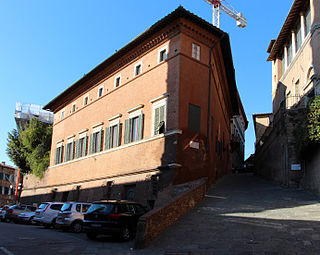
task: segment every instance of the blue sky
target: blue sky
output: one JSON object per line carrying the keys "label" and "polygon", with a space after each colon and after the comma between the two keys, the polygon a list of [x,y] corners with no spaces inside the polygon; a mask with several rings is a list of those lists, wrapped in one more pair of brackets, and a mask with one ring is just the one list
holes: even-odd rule
{"label": "blue sky", "polygon": [[[1,118],[0,133],[0,162],[5,161],[8,165],[13,165],[6,153],[7,140],[8,132],[16,127],[14,119],[15,102],[19,102],[45,105],[64,90],[146,29],[181,5],[188,10],[211,23],[212,17],[212,8],[203,0],[122,1],[100,0],[57,0],[53,1],[33,0],[18,0],[12,1],[0,0],[0,84],[2,96],[0,103],[0,114]],[[266,51],[271,39],[276,38],[294,0],[285,0],[277,1],[276,7],[268,1],[246,0],[227,0],[233,7],[244,14],[248,21],[247,28],[238,28],[235,21],[225,14],[221,14],[221,29],[230,34],[232,52],[238,89],[249,121],[249,126],[246,133],[246,157],[253,153],[255,137],[252,122],[252,113],[272,112],[271,83],[271,63],[265,61],[268,55]]]}

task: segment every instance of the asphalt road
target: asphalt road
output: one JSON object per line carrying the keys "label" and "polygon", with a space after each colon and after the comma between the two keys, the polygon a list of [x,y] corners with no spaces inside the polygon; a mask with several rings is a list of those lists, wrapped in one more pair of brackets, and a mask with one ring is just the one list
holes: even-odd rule
{"label": "asphalt road", "polygon": [[126,242],[121,242],[110,237],[103,237],[97,240],[92,241],[87,239],[86,235],[83,233],[78,234],[52,229],[46,229],[40,226],[9,223],[0,222],[0,255],[28,255],[45,254],[43,255],[66,254],[70,255],[77,254],[90,255],[94,254],[119,255],[127,255],[132,254],[132,250],[130,248],[134,246],[134,241]]}
{"label": "asphalt road", "polygon": [[219,181],[208,190],[205,199],[177,222],[163,232],[146,248],[142,250],[134,250],[134,241],[122,242],[106,237],[95,241],[88,240],[84,234],[67,233],[59,230],[48,229],[38,226],[32,226],[9,223],[0,223],[0,255],[35,255],[40,254],[49,255],[53,254],[84,255],[192,255],[286,255],[320,255],[320,199],[307,192],[300,190],[283,188],[249,174],[236,174],[225,177]]}

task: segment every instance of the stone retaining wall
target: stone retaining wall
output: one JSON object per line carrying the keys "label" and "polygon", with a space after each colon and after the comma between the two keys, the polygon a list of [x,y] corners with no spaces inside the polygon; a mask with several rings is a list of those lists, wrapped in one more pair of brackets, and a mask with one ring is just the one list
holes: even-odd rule
{"label": "stone retaining wall", "polygon": [[153,240],[163,231],[179,219],[183,215],[191,209],[197,204],[202,201],[204,197],[206,192],[207,182],[207,178],[203,178],[199,184],[191,190],[171,200],[163,206],[152,210],[140,218],[137,226],[137,230],[135,244],[135,248],[141,249],[145,247]]}

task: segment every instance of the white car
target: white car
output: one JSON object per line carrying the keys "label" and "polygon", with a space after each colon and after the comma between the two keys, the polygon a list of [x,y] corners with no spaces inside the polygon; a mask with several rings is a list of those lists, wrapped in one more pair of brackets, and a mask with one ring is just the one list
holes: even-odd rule
{"label": "white car", "polygon": [[52,226],[55,227],[56,219],[58,215],[59,212],[64,204],[63,202],[45,202],[41,204],[40,204],[38,208],[35,213],[35,215],[33,219],[33,221],[44,226],[44,227],[48,228]]}
{"label": "white car", "polygon": [[61,210],[58,215],[56,222],[56,226],[61,228],[64,229],[69,229],[76,233],[78,233],[82,231],[82,227],[84,216],[88,209],[91,205],[91,203],[73,202],[66,202],[61,209]]}

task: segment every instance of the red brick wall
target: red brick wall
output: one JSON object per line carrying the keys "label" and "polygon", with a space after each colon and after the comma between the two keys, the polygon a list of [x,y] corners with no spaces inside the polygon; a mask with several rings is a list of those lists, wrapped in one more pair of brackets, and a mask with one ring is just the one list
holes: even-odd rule
{"label": "red brick wall", "polygon": [[165,205],[159,208],[154,209],[141,217],[138,222],[136,238],[135,244],[136,248],[144,248],[153,240],[163,231],[168,227],[178,220],[181,216],[185,214],[203,199],[206,191],[206,187],[207,183],[205,178],[201,183],[189,192],[185,193],[170,201]]}

